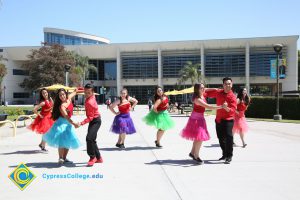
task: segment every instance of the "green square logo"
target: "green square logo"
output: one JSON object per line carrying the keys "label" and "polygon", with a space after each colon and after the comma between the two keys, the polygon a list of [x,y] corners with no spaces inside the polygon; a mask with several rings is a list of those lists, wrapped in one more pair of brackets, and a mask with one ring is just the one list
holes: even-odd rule
{"label": "green square logo", "polygon": [[8,177],[19,189],[23,191],[36,177],[25,164],[22,163],[14,169],[14,170]]}

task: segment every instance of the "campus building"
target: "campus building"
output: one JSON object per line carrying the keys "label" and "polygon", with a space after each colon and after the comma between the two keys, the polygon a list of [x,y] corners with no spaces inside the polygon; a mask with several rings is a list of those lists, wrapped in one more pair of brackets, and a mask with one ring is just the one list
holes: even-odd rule
{"label": "campus building", "polygon": [[[153,95],[154,86],[159,85],[163,86],[165,90],[172,90],[178,88],[179,72],[188,61],[201,64],[201,73],[205,77],[205,81],[209,87],[220,87],[223,77],[228,76],[233,78],[235,89],[246,86],[252,95],[274,95],[276,91],[276,79],[271,78],[271,60],[277,59],[277,55],[273,49],[273,45],[279,43],[283,44],[283,49],[280,58],[286,59],[286,75],[285,79],[280,79],[280,91],[293,91],[298,90],[298,68],[297,41],[299,36],[294,36],[259,37],[251,38],[226,39],[161,42],[121,43],[110,43],[107,39],[105,44],[102,44],[66,43],[66,36],[64,36],[64,43],[67,50],[72,50],[83,56],[88,56],[90,59],[90,63],[95,65],[98,69],[97,73],[91,72],[85,82],[92,82],[95,86],[98,93],[102,92],[102,86],[106,89],[105,94],[98,97],[99,104],[107,98],[116,96],[122,87],[126,87],[131,95],[134,95],[141,103],[146,103],[148,98]],[[24,47],[0,47],[0,54],[9,60],[4,62],[8,69],[8,73],[5,77],[2,86],[6,86],[5,97],[9,104],[24,103],[31,103],[35,100],[33,91],[25,91],[19,85],[28,73],[21,68],[22,63],[26,60],[31,49],[36,49],[41,48],[38,46],[28,46]],[[57,39],[50,39],[52,34],[49,29],[45,29],[45,41],[51,43],[61,41]],[[191,82],[187,81],[183,84],[187,87],[191,86]],[[61,35],[68,35],[60,32]]]}

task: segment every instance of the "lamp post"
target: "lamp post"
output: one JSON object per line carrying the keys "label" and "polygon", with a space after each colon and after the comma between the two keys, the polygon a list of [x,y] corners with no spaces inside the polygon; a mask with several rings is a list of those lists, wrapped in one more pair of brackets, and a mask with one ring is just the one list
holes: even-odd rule
{"label": "lamp post", "polygon": [[277,92],[276,109],[276,113],[273,117],[274,120],[282,120],[282,115],[279,114],[279,56],[282,50],[283,46],[282,44],[276,44],[273,46],[275,53],[276,51],[277,56],[276,69],[276,74]]}
{"label": "lamp post", "polygon": [[64,66],[65,72],[65,78],[66,78],[65,82],[66,86],[69,86],[68,79],[69,72],[71,68],[71,65],[67,64]]}
{"label": "lamp post", "polygon": [[4,102],[4,106],[7,106],[6,101],[5,92],[6,88],[5,84],[3,88]]}

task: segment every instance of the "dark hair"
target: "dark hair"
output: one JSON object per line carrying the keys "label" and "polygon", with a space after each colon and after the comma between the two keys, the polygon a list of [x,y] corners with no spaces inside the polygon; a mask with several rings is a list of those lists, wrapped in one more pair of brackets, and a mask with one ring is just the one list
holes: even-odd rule
{"label": "dark hair", "polygon": [[61,115],[60,111],[60,107],[62,103],[61,98],[60,100],[59,94],[61,91],[65,92],[66,96],[66,98],[68,98],[68,94],[65,89],[62,88],[58,90],[55,98],[53,109],[52,114],[52,118],[53,120],[57,120]]}
{"label": "dark hair", "polygon": [[44,91],[47,91],[48,95],[48,99],[47,100],[49,100],[50,98],[49,92],[48,92],[46,88],[42,88],[39,93],[40,97],[40,102],[45,101],[46,99],[43,97],[42,92],[42,91],[46,90]]}
{"label": "dark hair", "polygon": [[160,99],[164,98],[162,97],[165,96],[163,92],[163,95],[160,97],[158,94],[157,96],[157,91],[160,87],[162,90],[162,87],[160,86],[156,86],[155,89],[154,98],[154,102],[159,99]]}
{"label": "dark hair", "polygon": [[223,85],[225,81],[230,80],[232,83],[232,79],[230,77],[227,77],[223,78]]}
{"label": "dark hair", "polygon": [[91,84],[89,83],[85,85],[84,88],[85,89],[92,89],[93,93],[94,91],[94,86]]}
{"label": "dark hair", "polygon": [[248,106],[250,102],[250,98],[247,93],[245,97],[243,97],[243,90],[246,88],[241,88],[238,93],[237,98],[240,99],[240,102],[244,101],[247,106]]}
{"label": "dark hair", "polygon": [[[125,88],[124,88],[119,92],[126,91],[127,93],[126,98],[128,101],[129,96],[128,95],[128,90]],[[122,104],[122,97],[120,96],[119,95],[120,103],[119,105]]]}
{"label": "dark hair", "polygon": [[205,84],[203,83],[196,83],[194,86],[194,93],[192,99],[194,100],[196,98],[200,98],[199,90],[202,84],[203,85]]}

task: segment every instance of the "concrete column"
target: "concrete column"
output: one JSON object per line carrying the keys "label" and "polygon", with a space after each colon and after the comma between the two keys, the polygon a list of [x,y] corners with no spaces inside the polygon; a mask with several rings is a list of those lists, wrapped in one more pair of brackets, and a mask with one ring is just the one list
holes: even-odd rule
{"label": "concrete column", "polygon": [[121,56],[120,49],[118,49],[117,52],[117,93],[118,95],[122,87],[121,82]]}
{"label": "concrete column", "polygon": [[205,59],[204,50],[204,46],[205,45],[201,44],[201,74],[204,78],[205,76]]}
{"label": "concrete column", "polygon": [[163,87],[162,78],[162,61],[161,50],[162,49],[158,48],[158,81],[157,81],[159,86]]}
{"label": "concrete column", "polygon": [[287,58],[287,64],[286,77],[285,79],[281,79],[279,80],[282,84],[282,91],[289,91],[298,90],[298,67],[297,69],[298,61],[298,60],[297,41],[298,40],[292,40],[294,41],[289,41],[287,45],[287,55],[286,60]]}
{"label": "concrete column", "polygon": [[245,82],[247,91],[250,92],[250,46],[248,42],[246,43],[245,56],[245,80],[246,80]]}

